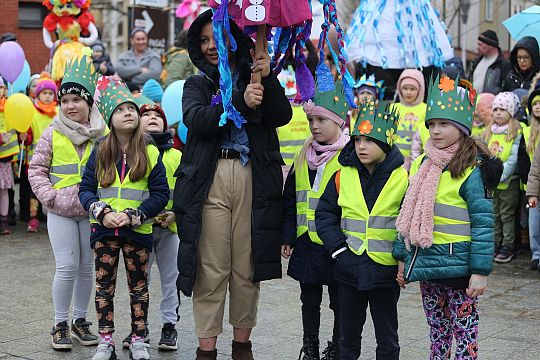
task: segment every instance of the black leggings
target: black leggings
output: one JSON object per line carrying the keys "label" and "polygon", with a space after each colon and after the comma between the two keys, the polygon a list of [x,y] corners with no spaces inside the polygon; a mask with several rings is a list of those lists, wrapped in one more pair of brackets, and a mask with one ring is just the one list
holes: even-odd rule
{"label": "black leggings", "polygon": [[[322,302],[323,285],[304,284],[300,282],[301,293],[300,297],[302,304],[302,315],[304,338],[318,339],[320,326],[320,306]],[[328,286],[328,290],[330,301],[329,307],[334,312],[334,321],[332,341],[333,341],[337,344],[339,337],[340,330],[339,319],[338,292],[337,286]]]}

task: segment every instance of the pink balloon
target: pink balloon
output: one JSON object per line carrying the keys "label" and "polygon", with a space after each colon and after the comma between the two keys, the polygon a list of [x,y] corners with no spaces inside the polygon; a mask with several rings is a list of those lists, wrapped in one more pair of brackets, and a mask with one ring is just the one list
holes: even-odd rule
{"label": "pink balloon", "polygon": [[23,69],[25,61],[25,56],[24,51],[20,45],[16,42],[12,41],[1,43],[0,48],[0,75],[9,82],[14,82],[19,76]]}

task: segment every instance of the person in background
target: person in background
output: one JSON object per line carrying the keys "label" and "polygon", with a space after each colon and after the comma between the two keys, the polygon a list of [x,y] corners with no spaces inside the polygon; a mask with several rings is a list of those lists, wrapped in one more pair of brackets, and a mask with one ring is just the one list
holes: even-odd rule
{"label": "person in background", "polygon": [[36,97],[35,93],[35,89],[37,84],[37,82],[41,75],[39,74],[32,74],[29,80],[29,82],[26,89],[26,93],[32,101],[34,101]]}
{"label": "person in background", "polygon": [[493,121],[493,102],[495,98],[495,95],[488,93],[482,93],[478,95],[478,102],[475,109],[473,116],[471,135],[478,138],[482,138],[482,133],[485,131],[486,127],[490,127]]}
{"label": "person in background", "polygon": [[187,38],[188,30],[183,30],[177,33],[175,41],[175,45],[168,50],[164,55],[165,60],[164,61],[163,70],[160,77],[160,81],[164,88],[168,86],[172,83],[178,80],[185,80],[190,76],[198,73],[198,69],[194,66],[189,57],[187,50]]}
{"label": "person in background", "polygon": [[497,34],[492,30],[486,30],[478,36],[477,49],[479,56],[473,61],[471,71],[469,75],[469,79],[478,93],[490,93],[497,95],[503,88],[503,81],[511,69],[510,63],[503,55],[502,51],[499,46],[499,40]]}
{"label": "person in background", "polygon": [[110,59],[109,55],[105,53],[105,48],[101,41],[95,41],[90,47],[92,50],[92,59],[94,67],[98,73],[102,76],[109,76],[115,74],[114,68]]}
{"label": "person in background", "polygon": [[130,39],[131,49],[121,54],[118,59],[117,63],[115,67],[118,75],[126,82],[131,82],[140,89],[148,79],[159,80],[162,69],[161,59],[157,53],[148,47],[148,36],[144,29],[140,28],[134,28],[130,35]]}
{"label": "person in background", "polygon": [[514,46],[510,54],[511,69],[503,81],[503,91],[513,91],[518,88],[529,89],[533,78],[540,70],[540,58],[538,41],[535,37],[529,36],[525,36],[518,41]]}
{"label": "person in background", "polygon": [[153,79],[150,79],[143,85],[142,90],[142,94],[146,97],[154,102],[159,105],[161,104],[163,93],[163,89],[158,81],[157,81]]}

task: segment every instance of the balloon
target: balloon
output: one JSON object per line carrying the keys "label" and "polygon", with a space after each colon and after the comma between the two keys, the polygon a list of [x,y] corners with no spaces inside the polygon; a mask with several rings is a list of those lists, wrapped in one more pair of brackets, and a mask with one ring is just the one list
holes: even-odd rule
{"label": "balloon", "polygon": [[7,130],[14,129],[21,133],[25,133],[29,128],[32,122],[33,116],[34,118],[35,109],[33,104],[29,97],[20,93],[9,96],[5,104],[4,112],[7,124]]}
{"label": "balloon", "polygon": [[168,86],[164,91],[161,104],[167,118],[167,122],[169,126],[178,124],[178,135],[182,142],[185,143],[187,138],[187,127],[183,124],[182,102],[183,88],[186,80],[177,80]]}
{"label": "balloon", "polygon": [[0,47],[0,75],[9,82],[14,82],[19,76],[23,69],[25,60],[25,55],[23,50],[21,46],[17,43],[13,41],[9,41],[1,44]]}
{"label": "balloon", "polygon": [[30,79],[31,74],[30,67],[27,61],[25,61],[22,71],[17,79],[11,84],[12,88],[11,93],[26,93],[26,89]]}

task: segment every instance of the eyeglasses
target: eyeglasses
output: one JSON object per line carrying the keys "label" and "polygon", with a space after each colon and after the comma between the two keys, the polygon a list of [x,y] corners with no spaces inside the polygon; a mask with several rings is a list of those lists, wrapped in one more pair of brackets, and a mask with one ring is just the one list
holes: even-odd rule
{"label": "eyeglasses", "polygon": [[531,60],[531,57],[529,56],[518,56],[517,58],[517,62],[518,61],[526,62]]}

